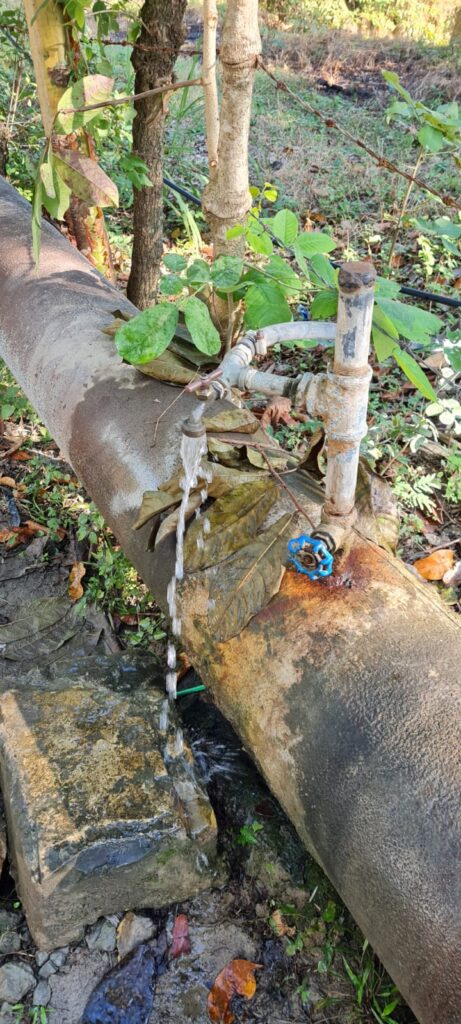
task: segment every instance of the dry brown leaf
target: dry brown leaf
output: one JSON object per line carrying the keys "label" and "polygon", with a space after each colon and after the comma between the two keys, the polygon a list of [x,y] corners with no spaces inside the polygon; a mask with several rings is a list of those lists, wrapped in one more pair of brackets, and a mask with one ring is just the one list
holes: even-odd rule
{"label": "dry brown leaf", "polygon": [[452,568],[455,558],[453,549],[440,549],[425,557],[414,562],[413,565],[416,570],[425,580],[434,581],[438,581],[443,579],[445,573]]}
{"label": "dry brown leaf", "polygon": [[84,592],[81,582],[86,573],[86,568],[83,562],[76,562],[71,568],[69,574],[69,580],[68,595],[71,601],[77,601],[82,597]]}
{"label": "dry brown leaf", "polygon": [[281,911],[277,909],[271,914],[270,921],[273,929],[276,935],[280,937],[286,936],[293,937],[296,931],[295,927],[289,927],[284,921],[282,917]]}
{"label": "dry brown leaf", "polygon": [[0,476],[0,485],[3,486],[10,488],[15,488],[16,486],[16,482],[12,477],[6,476]]}
{"label": "dry brown leaf", "polygon": [[213,1024],[232,1024],[235,1018],[230,1006],[232,998],[235,994],[251,999],[255,995],[256,987],[255,970],[262,969],[262,965],[241,959],[236,959],[231,961],[218,975],[208,997],[208,1015]]}
{"label": "dry brown leaf", "polygon": [[260,422],[261,427],[265,428],[268,426],[276,427],[280,425],[292,425],[296,422],[291,415],[291,399],[281,396],[274,396],[267,404],[265,409],[261,417]]}
{"label": "dry brown leaf", "polygon": [[184,914],[178,914],[175,919],[172,934],[172,942],[170,950],[170,958],[176,958],[182,955],[188,955],[191,951],[191,944],[189,934],[189,928],[187,916]]}

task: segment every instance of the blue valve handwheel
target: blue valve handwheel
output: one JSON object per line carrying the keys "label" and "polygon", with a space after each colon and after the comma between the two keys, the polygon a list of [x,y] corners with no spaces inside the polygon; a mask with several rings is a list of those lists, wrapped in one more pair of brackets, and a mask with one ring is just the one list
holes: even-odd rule
{"label": "blue valve handwheel", "polygon": [[[333,567],[333,555],[329,552],[325,542],[309,535],[301,535],[300,537],[291,539],[288,543],[289,560],[295,567],[297,571],[307,576],[310,580],[314,581],[331,575]],[[313,568],[309,569],[303,565],[299,557],[298,557],[302,551],[307,551],[311,553],[316,564]]]}

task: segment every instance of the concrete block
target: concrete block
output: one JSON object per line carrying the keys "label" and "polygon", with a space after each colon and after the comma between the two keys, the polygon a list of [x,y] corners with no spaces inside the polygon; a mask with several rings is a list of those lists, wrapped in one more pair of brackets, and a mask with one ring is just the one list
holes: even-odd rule
{"label": "concrete block", "polygon": [[213,885],[222,876],[216,860],[216,821],[206,794],[196,779],[191,752],[186,748],[180,757],[164,756],[165,737],[158,728],[163,694],[157,690],[122,693],[80,682],[73,685],[55,680],[46,687],[9,690],[0,697],[0,769],[8,824],[12,868],[31,934],[40,949],[54,949],[80,937],[83,927],[103,916],[134,908],[157,907],[184,900]]}

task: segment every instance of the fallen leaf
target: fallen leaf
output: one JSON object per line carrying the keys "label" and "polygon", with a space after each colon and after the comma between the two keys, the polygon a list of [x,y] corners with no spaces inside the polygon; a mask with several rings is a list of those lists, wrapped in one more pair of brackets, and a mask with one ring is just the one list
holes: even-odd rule
{"label": "fallen leaf", "polygon": [[220,411],[217,415],[211,416],[204,416],[204,423],[207,431],[218,432],[230,432],[253,433],[257,431],[258,427],[258,420],[251,411],[245,408],[231,408]]}
{"label": "fallen leaf", "polygon": [[172,941],[170,951],[170,958],[176,958],[182,955],[186,955],[191,952],[191,944],[189,936],[189,929],[187,916],[184,914],[178,914],[175,919],[172,934]]}
{"label": "fallen leaf", "polygon": [[[161,543],[169,535],[176,532],[179,518],[180,510],[178,508],[163,519],[158,530],[155,531],[155,546]],[[200,506],[201,502],[200,491],[194,491],[191,495],[185,513],[186,523]]]}
{"label": "fallen leaf", "polygon": [[69,580],[68,595],[71,601],[78,601],[83,595],[84,591],[81,582],[86,573],[86,566],[81,562],[76,562],[71,568],[69,574]]}
{"label": "fallen leaf", "polygon": [[170,509],[181,502],[181,492],[178,487],[178,492],[172,494],[162,490],[152,491],[148,491],[143,494],[142,504],[136,521],[133,527],[134,531],[140,529],[155,516]]}
{"label": "fallen leaf", "polygon": [[454,566],[446,571],[443,576],[443,582],[446,586],[451,587],[461,586],[461,560],[456,562]]}
{"label": "fallen leaf", "polygon": [[253,998],[256,988],[255,970],[262,969],[262,965],[245,960],[237,959],[231,961],[218,975],[208,996],[208,1015],[213,1024],[232,1024],[235,1018],[230,1006],[231,1001],[234,995],[239,995],[249,999]]}
{"label": "fallen leaf", "polygon": [[284,921],[282,917],[281,911],[277,909],[272,914],[270,917],[270,923],[276,935],[280,937],[287,936],[292,937],[295,935],[296,931],[295,927],[289,927]]}
{"label": "fallen leaf", "polygon": [[360,534],[370,539],[389,552],[394,553],[398,545],[400,523],[397,503],[389,484],[381,477],[372,471],[364,459],[360,459],[358,473],[356,496],[357,522],[356,526]]}
{"label": "fallen leaf", "polygon": [[[144,493],[141,508],[133,529],[138,530],[153,518],[179,505],[182,499],[182,490],[180,486],[182,472],[176,474],[157,491],[148,491]],[[218,498],[228,493],[237,486],[243,483],[249,483],[255,480],[267,477],[267,472],[241,472],[229,467],[216,463],[206,462],[206,468],[207,476],[210,472],[213,479],[206,485],[209,497]],[[205,485],[201,477],[198,486],[192,493],[191,498],[200,493]]]}
{"label": "fallen leaf", "polygon": [[[16,617],[4,625],[0,625],[0,645],[4,646],[2,656],[10,660],[36,660],[41,657],[45,657],[59,648],[80,630],[82,625],[81,605],[72,605],[67,597],[57,596],[37,598],[22,605]],[[8,609],[1,609],[8,616]]]}
{"label": "fallen leaf", "polygon": [[199,541],[203,538],[203,522],[195,521],[187,532],[184,545],[185,566],[188,572],[200,570],[220,562],[252,540],[278,496],[278,489],[273,480],[263,479],[239,485],[228,494],[218,499],[208,511],[209,531],[202,546]]}
{"label": "fallen leaf", "polygon": [[260,420],[260,426],[265,429],[268,426],[276,427],[280,425],[291,425],[296,422],[291,415],[291,401],[288,397],[276,396],[268,401]]}
{"label": "fallen leaf", "polygon": [[438,581],[443,579],[445,573],[452,568],[455,558],[453,549],[440,549],[425,557],[417,560],[412,564],[422,578],[431,581]]}
{"label": "fallen leaf", "polygon": [[221,464],[229,468],[238,469],[244,459],[244,448],[222,440],[218,437],[207,436],[207,442],[208,450],[211,455],[218,459]]}
{"label": "fallen leaf", "polygon": [[10,488],[15,488],[16,486],[16,482],[12,477],[6,476],[0,476],[0,485],[3,486]]}
{"label": "fallen leaf", "polygon": [[145,375],[177,385],[185,385],[191,382],[195,377],[197,372],[196,368],[189,366],[169,349],[166,349],[160,356],[148,363],[136,366],[136,369]]}
{"label": "fallen leaf", "polygon": [[225,574],[218,572],[210,585],[209,599],[212,604],[212,611],[210,615],[210,626],[217,641],[225,641],[238,634],[255,614],[265,607],[273,596],[278,592],[284,572],[284,562],[287,552],[288,528],[293,518],[292,514],[286,514],[256,539],[227,560]]}

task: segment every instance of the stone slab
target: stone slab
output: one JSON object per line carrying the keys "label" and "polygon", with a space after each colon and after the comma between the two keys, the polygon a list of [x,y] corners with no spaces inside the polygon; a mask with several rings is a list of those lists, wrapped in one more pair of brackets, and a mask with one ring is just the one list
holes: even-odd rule
{"label": "stone slab", "polygon": [[99,917],[134,908],[157,907],[189,898],[222,879],[216,856],[217,824],[207,796],[196,778],[192,755],[187,746],[181,755],[164,754],[165,738],[159,725],[163,694],[157,690],[123,693],[103,686],[55,681],[46,687],[9,690],[0,697],[0,769],[8,825],[12,868],[31,933],[39,949],[52,949],[79,938],[84,925],[96,921]]}

